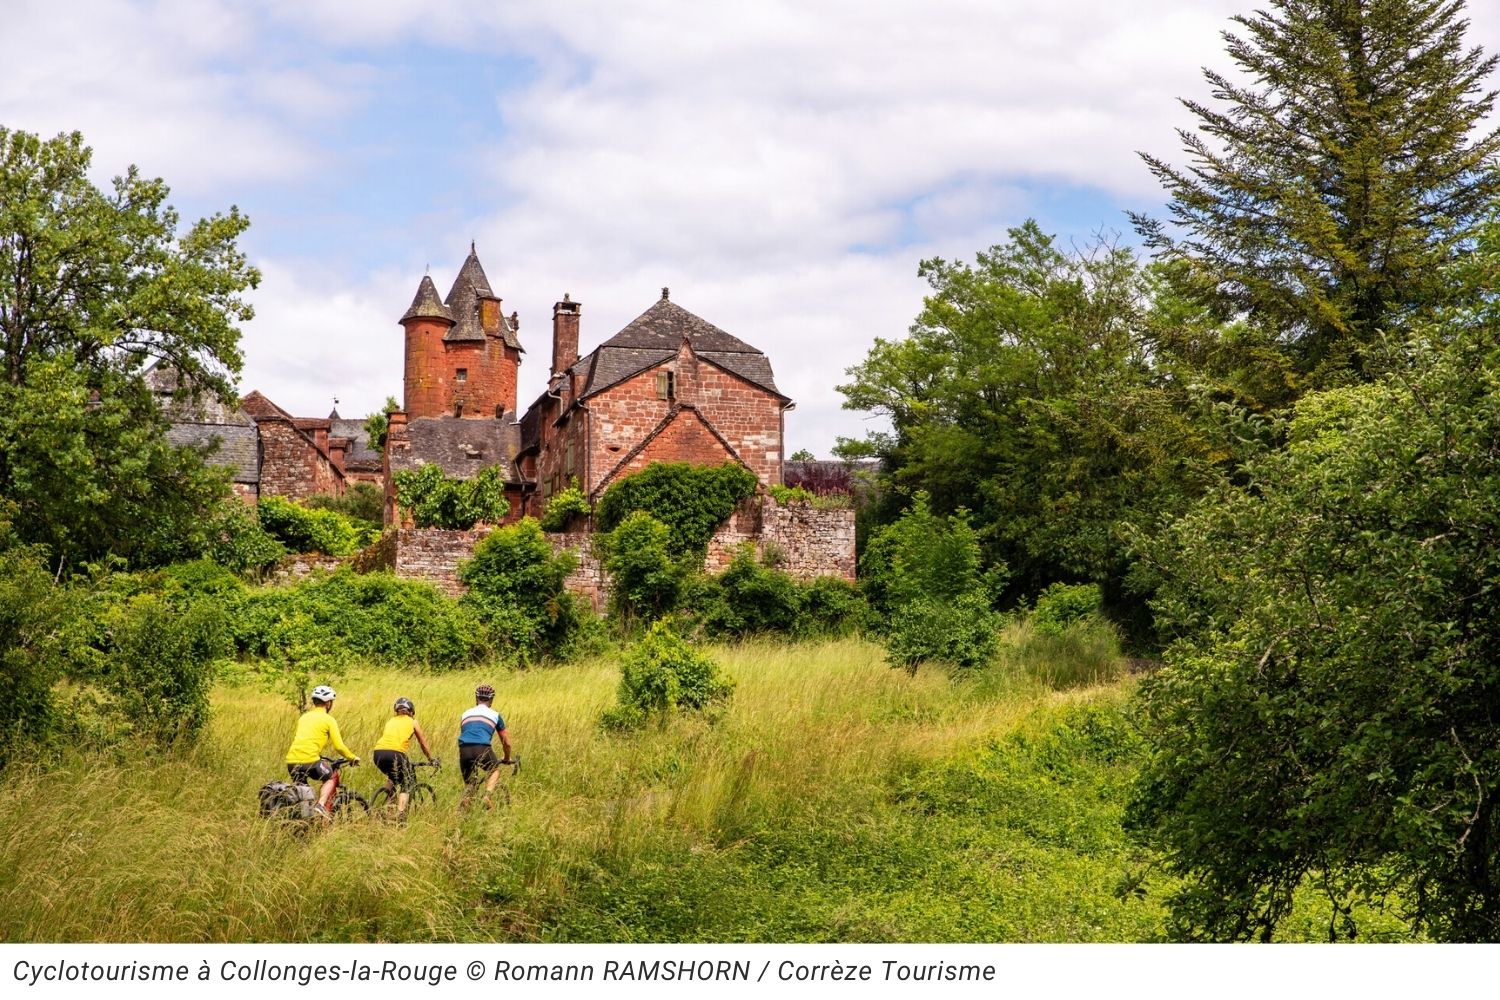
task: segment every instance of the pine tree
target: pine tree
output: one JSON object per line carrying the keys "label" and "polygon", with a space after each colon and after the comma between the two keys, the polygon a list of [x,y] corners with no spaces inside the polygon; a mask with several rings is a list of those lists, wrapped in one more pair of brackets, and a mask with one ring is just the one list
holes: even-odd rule
{"label": "pine tree", "polygon": [[1360,377],[1360,349],[1384,331],[1401,331],[1415,316],[1452,298],[1442,281],[1442,266],[1469,249],[1477,226],[1494,208],[1500,189],[1500,131],[1474,133],[1497,96],[1482,86],[1497,60],[1464,45],[1463,0],[1271,0],[1270,9],[1233,19],[1246,34],[1224,33],[1228,54],[1249,81],[1240,84],[1206,68],[1216,104],[1182,101],[1198,120],[1197,131],[1178,129],[1190,162],[1184,169],[1141,153],[1170,196],[1170,216],[1186,232],[1175,238],[1160,221],[1131,214],[1145,241],[1163,256],[1188,262],[1179,269],[1225,316],[1244,316],[1289,354],[1307,389]]}

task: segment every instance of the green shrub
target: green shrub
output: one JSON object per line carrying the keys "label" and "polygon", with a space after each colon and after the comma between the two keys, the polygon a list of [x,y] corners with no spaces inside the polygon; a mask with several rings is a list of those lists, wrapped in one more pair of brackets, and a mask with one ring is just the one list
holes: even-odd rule
{"label": "green shrub", "polygon": [[[454,669],[474,661],[484,652],[483,627],[464,604],[419,581],[402,580],[389,573],[356,574],[345,568],[335,573],[313,577],[292,586],[267,588],[249,593],[236,610],[230,625],[240,654],[269,660],[274,669],[312,673],[359,661],[395,666],[424,666],[439,670]],[[316,662],[316,669],[307,669],[307,662]]]}
{"label": "green shrub", "polygon": [[45,549],[39,546],[7,546],[9,523],[0,507],[0,763],[8,756],[7,748],[19,743],[41,741],[50,735],[58,721],[58,707],[53,698],[53,685],[67,670],[74,656],[75,630],[82,609],[76,590],[57,583],[45,563]]}
{"label": "green shrub", "polygon": [[1039,633],[1056,637],[1061,636],[1071,626],[1097,618],[1102,607],[1102,594],[1097,584],[1070,585],[1061,583],[1054,583],[1045,589],[1038,598],[1029,618],[1032,627]]}
{"label": "green shrub", "polygon": [[998,643],[997,633],[1005,619],[992,611],[983,592],[972,591],[947,601],[924,596],[902,603],[891,616],[887,636],[887,653],[892,665],[902,667],[913,674],[922,662],[933,662],[961,669],[973,669],[988,663],[995,653]]}
{"label": "green shrub", "polygon": [[356,520],[370,522],[380,527],[384,521],[385,493],[379,486],[365,482],[355,482],[348,487],[343,496],[317,495],[308,498],[304,503],[307,508],[331,510]]}
{"label": "green shrub", "polygon": [[237,497],[222,503],[208,532],[209,546],[204,555],[220,566],[237,573],[255,576],[268,570],[287,554],[287,548],[267,531],[253,514],[250,507]]}
{"label": "green shrub", "polygon": [[652,625],[645,635],[627,650],[622,660],[622,673],[618,696],[618,707],[606,713],[602,721],[609,728],[627,728],[653,716],[663,720],[677,710],[701,710],[729,697],[734,687],[733,681],[722,675],[716,661],[695,649],[663,620]]}
{"label": "green shrub", "polygon": [[416,527],[467,531],[479,523],[498,524],[509,511],[509,503],[504,496],[505,482],[500,466],[488,466],[468,480],[446,478],[438,465],[428,463],[414,469],[397,472],[393,477],[399,506],[410,514]]}
{"label": "green shrub", "polygon": [[595,544],[601,553],[601,564],[610,577],[610,597],[612,610],[629,624],[637,619],[651,621],[670,611],[675,605],[687,574],[682,563],[674,558],[671,549],[671,530],[645,511],[634,511],[608,535],[595,535]]}
{"label": "green shrub", "polygon": [[536,520],[529,517],[493,532],[474,550],[473,558],[460,565],[459,579],[470,588],[464,600],[488,626],[494,644],[523,664],[547,655],[566,657],[588,611],[580,607],[576,598],[565,589],[564,582],[577,564],[571,553],[554,553]]}
{"label": "green shrub", "polygon": [[290,551],[300,553],[320,553],[331,556],[349,556],[371,542],[378,534],[369,525],[332,510],[312,510],[279,496],[261,498],[258,507],[261,527]]}
{"label": "green shrub", "polygon": [[611,485],[600,499],[596,513],[597,526],[601,532],[612,532],[636,512],[644,512],[669,528],[669,552],[674,557],[693,552],[701,556],[714,532],[730,515],[740,501],[754,494],[758,481],[754,473],[738,463],[727,462],[715,467],[694,466],[686,463],[653,463],[642,470]]}
{"label": "green shrub", "polygon": [[110,640],[101,679],[111,711],[130,733],[164,747],[195,741],[207,723],[209,711],[208,693],[214,678],[215,664],[233,651],[224,612],[213,600],[198,600],[183,612],[159,597],[149,595],[135,599],[116,611],[109,625]]}
{"label": "green shrub", "polygon": [[1006,574],[1003,565],[995,565],[982,575],[979,542],[964,512],[947,518],[932,513],[926,493],[916,493],[909,508],[896,521],[873,532],[860,564],[861,587],[873,609],[888,615],[904,604],[922,596],[940,602],[978,591],[993,591]]}
{"label": "green shrub", "polygon": [[840,579],[827,577],[802,584],[787,574],[755,560],[753,547],[747,544],[737,552],[729,567],[716,576],[694,575],[686,582],[677,605],[682,616],[707,636],[738,638],[754,634],[775,634],[794,637],[839,636],[853,632],[863,619],[865,607],[856,587]]}
{"label": "green shrub", "polygon": [[815,493],[800,486],[789,486],[774,484],[767,489],[778,503],[784,506],[805,506],[823,510],[844,510],[851,509],[853,505],[853,497],[845,492]]}
{"label": "green shrub", "polygon": [[575,517],[586,516],[592,512],[587,498],[575,479],[568,487],[553,495],[548,501],[541,519],[542,530],[550,532],[564,531]]}

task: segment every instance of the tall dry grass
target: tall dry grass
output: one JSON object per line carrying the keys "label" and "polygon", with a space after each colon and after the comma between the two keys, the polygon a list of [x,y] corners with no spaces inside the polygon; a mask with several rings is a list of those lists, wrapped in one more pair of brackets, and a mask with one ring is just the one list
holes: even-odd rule
{"label": "tall dry grass", "polygon": [[[213,722],[199,747],[173,756],[121,748],[96,757],[83,747],[44,762],[12,764],[0,783],[0,927],[9,941],[529,940],[579,936],[628,940],[638,936],[919,937],[950,925],[905,923],[900,912],[877,919],[851,875],[828,876],[828,904],[809,896],[799,923],[765,923],[748,908],[694,934],[690,903],[679,924],[655,923],[663,898],[609,902],[623,872],[666,877],[687,858],[703,865],[682,878],[750,879],[799,831],[816,843],[865,843],[874,823],[916,838],[905,848],[927,859],[920,832],[890,791],[914,772],[990,745],[1062,702],[1120,698],[1120,688],[1058,694],[1022,671],[1004,670],[966,681],[924,669],[912,677],[886,666],[880,647],[856,639],[798,646],[752,643],[713,651],[739,687],[717,718],[681,717],[630,736],[606,735],[595,722],[614,697],[619,667],[606,659],[548,670],[434,675],[375,669],[341,680],[335,712],[348,743],[366,758],[398,695],[415,700],[419,719],[449,766],[438,776],[439,802],[401,826],[372,820],[307,831],[266,823],[256,813],[256,791],[263,782],[284,776],[282,758],[297,713],[289,704],[253,686],[223,685],[215,691]],[[524,766],[508,808],[457,814],[456,721],[481,680],[491,680]],[[373,766],[347,771],[349,784],[368,794],[381,783]],[[687,899],[715,898],[696,883]]]}

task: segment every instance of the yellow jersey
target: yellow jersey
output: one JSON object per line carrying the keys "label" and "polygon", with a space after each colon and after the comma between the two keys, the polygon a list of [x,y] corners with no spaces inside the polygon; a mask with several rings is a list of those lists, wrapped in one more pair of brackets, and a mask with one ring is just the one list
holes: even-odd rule
{"label": "yellow jersey", "polygon": [[301,715],[297,723],[293,741],[286,754],[285,762],[289,764],[309,764],[318,762],[324,744],[331,744],[337,752],[352,760],[358,756],[344,744],[337,723],[324,707],[316,707]]}
{"label": "yellow jersey", "polygon": [[387,750],[407,753],[410,741],[413,735],[416,724],[414,717],[407,715],[396,715],[387,722],[380,738],[374,745],[373,750]]}

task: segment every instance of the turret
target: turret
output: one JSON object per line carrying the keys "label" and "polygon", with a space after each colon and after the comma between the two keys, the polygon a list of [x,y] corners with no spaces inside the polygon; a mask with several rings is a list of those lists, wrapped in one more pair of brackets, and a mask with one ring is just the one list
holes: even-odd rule
{"label": "turret", "polygon": [[448,402],[444,391],[445,337],[455,325],[454,315],[440,297],[430,276],[424,276],[409,308],[399,321],[405,329],[404,412],[413,417],[438,416],[444,412]]}

